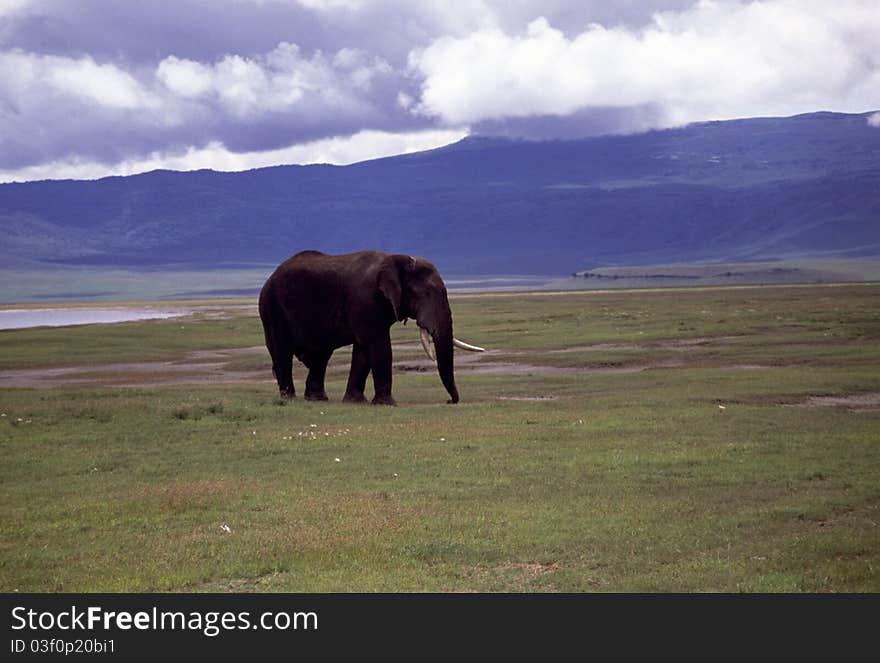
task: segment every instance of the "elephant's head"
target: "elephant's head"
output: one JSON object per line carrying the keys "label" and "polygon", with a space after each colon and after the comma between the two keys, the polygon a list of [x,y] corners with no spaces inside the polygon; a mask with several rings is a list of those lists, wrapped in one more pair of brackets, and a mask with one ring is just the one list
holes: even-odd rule
{"label": "elephant's head", "polygon": [[473,351],[480,351],[484,349],[461,342],[453,336],[453,322],[445,285],[435,266],[424,259],[405,255],[390,255],[382,267],[379,276],[379,289],[391,304],[396,320],[414,319],[420,329],[422,344],[430,358],[436,361],[440,378],[450,397],[450,403],[458,403],[459,397],[454,378],[453,346]]}

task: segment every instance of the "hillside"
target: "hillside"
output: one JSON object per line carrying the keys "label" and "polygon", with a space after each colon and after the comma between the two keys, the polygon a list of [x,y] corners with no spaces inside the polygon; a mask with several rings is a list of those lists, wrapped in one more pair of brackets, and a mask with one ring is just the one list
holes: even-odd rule
{"label": "hillside", "polygon": [[880,256],[880,129],[869,126],[866,115],[816,113],[802,116],[701,123],[679,129],[569,141],[534,142],[474,137],[440,149],[344,166],[284,166],[237,173],[163,171],[91,181],[51,181],[0,185],[0,223],[4,236],[0,257],[5,267],[52,263],[112,266],[179,264],[198,266],[274,264],[304,247],[339,253],[369,247],[429,256],[446,273],[476,274],[523,273],[566,274],[600,265],[767,260],[782,258],[847,258]]}

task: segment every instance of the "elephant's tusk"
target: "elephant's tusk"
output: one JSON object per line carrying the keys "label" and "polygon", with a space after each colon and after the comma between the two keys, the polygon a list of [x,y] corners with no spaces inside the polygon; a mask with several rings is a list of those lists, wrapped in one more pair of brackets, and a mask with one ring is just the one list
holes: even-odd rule
{"label": "elephant's tusk", "polygon": [[453,344],[461,349],[476,352],[483,352],[486,350],[484,348],[472,345],[464,342],[458,339],[453,337]]}
{"label": "elephant's tusk", "polygon": [[424,350],[427,355],[432,361],[436,362],[436,355],[433,348],[431,338],[428,331],[424,328],[420,327],[420,339]]}

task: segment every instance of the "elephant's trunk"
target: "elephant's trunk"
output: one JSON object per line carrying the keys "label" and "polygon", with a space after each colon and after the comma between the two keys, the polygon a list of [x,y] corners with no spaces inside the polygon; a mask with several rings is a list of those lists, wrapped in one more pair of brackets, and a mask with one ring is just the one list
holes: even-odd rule
{"label": "elephant's trunk", "polygon": [[454,377],[454,359],[452,326],[450,324],[432,333],[435,348],[438,371],[442,382],[450,397],[449,403],[458,403],[459,396]]}

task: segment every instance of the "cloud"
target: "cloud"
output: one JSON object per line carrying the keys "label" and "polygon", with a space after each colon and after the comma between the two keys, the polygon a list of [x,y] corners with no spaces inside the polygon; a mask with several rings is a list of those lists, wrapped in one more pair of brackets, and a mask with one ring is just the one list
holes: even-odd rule
{"label": "cloud", "polygon": [[213,81],[212,69],[199,62],[187,59],[182,59],[172,55],[162,60],[157,67],[156,76],[173,94],[185,98],[192,98],[201,96],[211,89]]}
{"label": "cloud", "polygon": [[67,174],[87,163],[95,173],[112,164],[164,163],[174,155],[214,154],[223,165],[243,154],[284,155],[290,146],[359,135],[412,135],[428,129],[471,127],[471,132],[549,138],[636,131],[692,121],[758,115],[785,115],[816,110],[875,111],[880,83],[880,55],[875,45],[880,23],[875,0],[755,0],[648,0],[610,3],[604,0],[460,0],[452,10],[446,0],[156,0],[146,3],[114,3],[110,12],[106,0],[0,0],[0,170],[48,173],[47,164],[55,164]]}
{"label": "cloud", "polygon": [[868,116],[867,121],[869,125],[873,127],[880,128],[880,112],[872,114]]}
{"label": "cloud", "polygon": [[210,63],[169,55],[152,65],[124,68],[115,62],[96,62],[91,56],[73,57],[43,55],[15,50],[0,52],[0,168],[22,167],[48,161],[68,161],[74,157],[84,161],[113,162],[136,159],[152,153],[221,142],[234,152],[264,151],[292,144],[371,129],[391,133],[426,128],[430,122],[413,118],[396,104],[403,76],[383,59],[350,47],[328,54],[319,50],[307,55],[295,44],[283,41],[267,52],[250,56],[228,54]]}
{"label": "cloud", "polygon": [[366,0],[296,0],[297,3],[307,8],[322,11],[326,11],[339,9],[356,10],[361,8]]}
{"label": "cloud", "polygon": [[23,11],[28,7],[29,0],[0,0],[0,16],[11,16]]}
{"label": "cloud", "polygon": [[113,63],[99,63],[89,56],[69,57],[43,55],[12,50],[0,53],[0,167],[8,168],[47,161],[64,154],[101,154],[107,158],[119,158],[132,149],[140,149],[158,134],[166,132],[174,117],[165,111],[162,96],[131,74]]}
{"label": "cloud", "polygon": [[45,77],[42,82],[60,92],[73,97],[80,97],[99,106],[129,110],[154,105],[155,101],[130,74],[110,64],[97,64],[89,56],[76,60],[60,58],[43,58],[42,67]]}
{"label": "cloud", "polygon": [[880,33],[880,15],[874,2],[851,0],[830,4],[813,0],[769,0],[751,3],[702,1],[686,11],[656,13],[649,25],[641,29],[592,25],[570,37],[541,17],[529,23],[524,33],[509,34],[497,27],[482,29],[465,36],[445,36],[410,54],[410,67],[422,80],[416,111],[452,125],[537,116],[566,116],[587,108],[653,107],[660,110],[657,125],[669,126],[699,120],[765,115],[785,115],[821,109],[862,111],[872,109],[880,83],[880,52],[876,47],[876,35]]}
{"label": "cloud", "polygon": [[0,168],[10,170],[54,162],[121,163],[145,158],[154,153],[175,153],[219,143],[234,153],[260,152],[361,131],[409,133],[441,125],[435,116],[411,112],[420,103],[420,75],[407,67],[409,53],[444,36],[465,37],[481,30],[495,29],[512,33],[543,11],[552,23],[577,32],[592,18],[613,25],[643,22],[658,7],[676,7],[692,0],[646,0],[621,6],[601,0],[517,0],[461,0],[452,11],[445,0],[265,0],[153,0],[147,3],[114,3],[110,12],[106,0],[0,0]]}
{"label": "cloud", "polygon": [[170,93],[188,99],[200,99],[233,116],[243,118],[306,108],[310,113],[339,112],[355,114],[366,111],[369,102],[357,95],[368,95],[377,78],[393,76],[395,72],[389,64],[380,58],[370,57],[356,49],[341,49],[331,58],[318,51],[310,57],[304,57],[298,45],[282,42],[268,54],[248,59],[239,55],[227,55],[212,65],[168,55],[156,67],[156,76]]}
{"label": "cloud", "polygon": [[463,129],[446,129],[401,133],[393,133],[378,131],[361,131],[349,136],[338,136],[267,151],[233,152],[218,140],[200,148],[190,147],[180,151],[155,151],[141,158],[129,159],[110,164],[74,157],[11,170],[0,170],[0,183],[46,179],[96,179],[113,175],[130,175],[160,169],[186,171],[204,169],[223,171],[239,171],[283,164],[323,164],[345,165],[365,160],[432,149],[460,140],[468,133]]}
{"label": "cloud", "polygon": [[71,58],[38,55],[12,51],[0,54],[0,92],[5,99],[21,100],[31,94],[68,98],[72,101],[114,109],[132,109],[155,105],[155,99],[131,75],[112,64],[98,64],[91,57]]}

